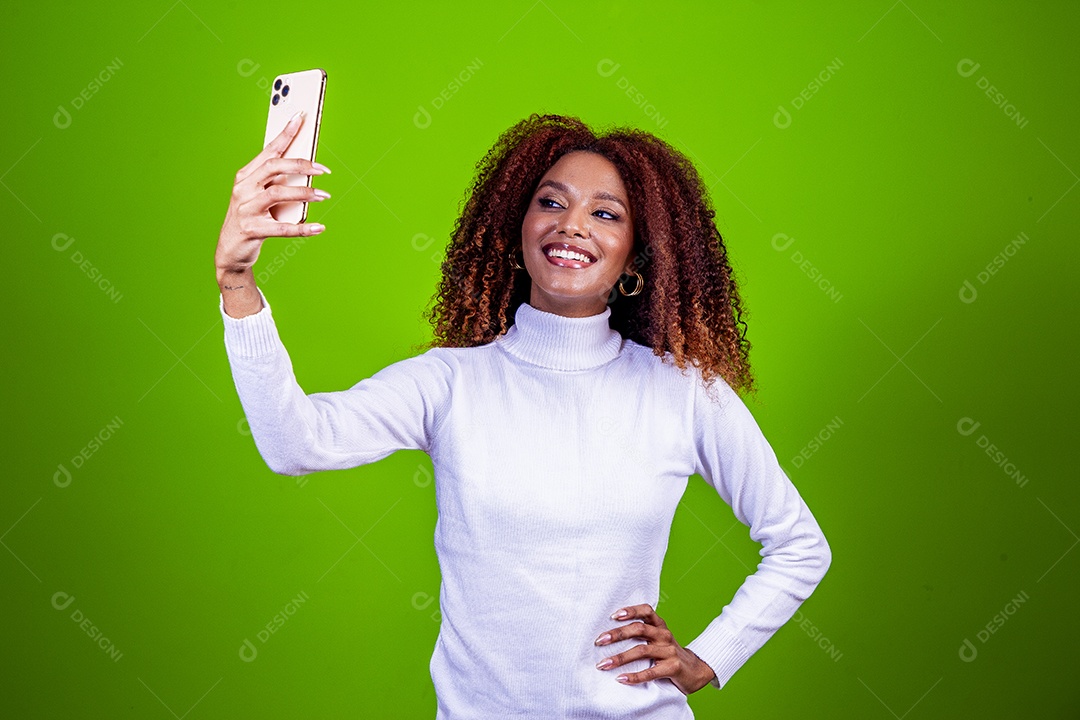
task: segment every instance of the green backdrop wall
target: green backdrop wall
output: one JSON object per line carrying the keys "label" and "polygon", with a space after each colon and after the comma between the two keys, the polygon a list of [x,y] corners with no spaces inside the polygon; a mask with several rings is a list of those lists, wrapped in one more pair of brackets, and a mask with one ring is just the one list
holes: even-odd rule
{"label": "green backdrop wall", "polygon": [[[1076,277],[1080,147],[1074,123],[1080,88],[1076,4],[865,2],[837,4],[560,2],[239,4],[170,0],[133,4],[20,3],[4,9],[5,127],[0,159],[0,199],[9,232],[4,278],[6,453],[11,461],[0,495],[5,672],[0,675],[0,714],[6,717],[433,717],[435,702],[427,665],[438,630],[434,492],[427,455],[408,451],[355,470],[283,478],[267,469],[248,434],[226,360],[212,258],[235,172],[260,150],[269,83],[277,73],[322,66],[329,75],[319,158],[335,172],[316,181],[334,197],[310,210],[328,231],[305,241],[267,240],[257,271],[305,391],[341,390],[410,353],[429,333],[420,315],[435,288],[441,255],[475,164],[503,130],[534,111],[572,114],[596,125],[639,125],[687,152],[707,179],[744,293],[760,395],[747,403],[832,543],[834,564],[815,595],[720,692],[708,687],[690,698],[699,717],[1078,717],[1080,491],[1077,487]],[[697,635],[755,566],[757,548],[715,492],[695,477],[676,516],[659,609],[683,643]]]}

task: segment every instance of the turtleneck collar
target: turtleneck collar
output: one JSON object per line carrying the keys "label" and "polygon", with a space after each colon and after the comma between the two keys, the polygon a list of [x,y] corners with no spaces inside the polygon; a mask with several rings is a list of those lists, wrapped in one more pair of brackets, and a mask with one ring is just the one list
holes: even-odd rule
{"label": "turtleneck collar", "polygon": [[523,301],[515,311],[515,322],[507,332],[494,341],[511,354],[524,361],[554,370],[566,371],[590,369],[605,364],[619,355],[623,342],[622,336],[609,325],[610,307],[606,307],[602,313],[585,317],[568,317],[540,310]]}

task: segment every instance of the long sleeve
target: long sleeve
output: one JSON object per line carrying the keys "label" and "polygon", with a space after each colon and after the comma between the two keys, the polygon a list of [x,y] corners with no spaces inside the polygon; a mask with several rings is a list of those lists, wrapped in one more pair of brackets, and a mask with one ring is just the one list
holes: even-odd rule
{"label": "long sleeve", "polygon": [[377,461],[400,449],[428,449],[449,404],[451,369],[438,349],[391,364],[347,390],[306,394],[296,380],[289,355],[281,341],[265,295],[260,312],[238,319],[225,314],[223,298],[218,299],[223,320],[225,343],[234,382],[256,446],[269,467],[278,474],[300,475],[316,471],[350,468]]}
{"label": "long sleeve", "polygon": [[710,398],[699,382],[694,407],[694,443],[697,460],[696,470],[731,507],[738,520],[749,527],[751,539],[762,544],[757,572],[748,577],[722,611],[688,647],[717,673],[713,685],[719,689],[788,620],[819,583],[831,563],[831,550],[815,518],[779,465],[776,457],[746,405],[722,379],[716,378],[717,399]]}

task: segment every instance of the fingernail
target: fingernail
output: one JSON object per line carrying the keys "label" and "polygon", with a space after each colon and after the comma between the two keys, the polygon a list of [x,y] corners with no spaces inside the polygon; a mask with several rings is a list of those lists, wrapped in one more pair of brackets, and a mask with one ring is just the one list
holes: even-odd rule
{"label": "fingernail", "polygon": [[606,658],[600,662],[595,667],[600,670],[604,670],[608,668],[612,665],[612,658]]}
{"label": "fingernail", "polygon": [[612,614],[610,617],[614,620],[625,618],[629,614],[626,609],[622,609]]}
{"label": "fingernail", "polygon": [[317,198],[324,199],[328,199],[332,196],[324,190],[320,189],[314,189],[314,194]]}
{"label": "fingernail", "polygon": [[625,675],[620,675],[615,679],[619,682],[625,684],[628,680],[628,676],[624,674]]}
{"label": "fingernail", "polygon": [[611,637],[610,633],[604,633],[596,639],[594,644],[599,645],[605,644],[611,641]]}
{"label": "fingernail", "polygon": [[293,126],[297,124],[304,115],[304,110],[299,111],[289,120],[288,125]]}
{"label": "fingernail", "polygon": [[326,174],[332,174],[330,169],[324,165],[317,162],[312,162],[313,166],[317,169],[321,171]]}
{"label": "fingernail", "polygon": [[319,234],[325,230],[325,226],[321,224],[316,223],[308,225],[311,234]]}

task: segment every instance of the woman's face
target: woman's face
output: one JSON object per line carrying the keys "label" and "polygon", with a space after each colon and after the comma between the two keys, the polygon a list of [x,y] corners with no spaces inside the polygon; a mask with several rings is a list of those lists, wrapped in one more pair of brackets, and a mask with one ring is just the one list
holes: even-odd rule
{"label": "woman's face", "polygon": [[634,231],[627,193],[616,167],[604,157],[593,152],[575,151],[562,156],[542,177],[529,205],[522,227],[522,250],[525,267],[533,281],[529,304],[538,309],[570,317],[585,317],[603,312],[612,286],[631,266]]}

